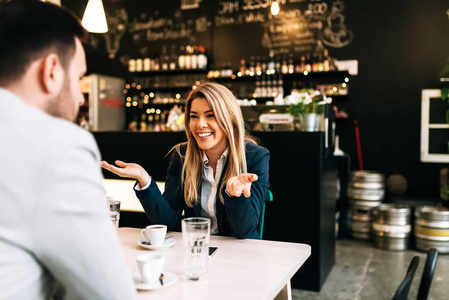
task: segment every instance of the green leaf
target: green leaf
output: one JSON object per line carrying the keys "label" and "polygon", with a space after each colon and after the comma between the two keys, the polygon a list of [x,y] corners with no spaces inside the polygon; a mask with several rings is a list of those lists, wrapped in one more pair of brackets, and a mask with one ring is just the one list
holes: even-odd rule
{"label": "green leaf", "polygon": [[441,88],[441,99],[444,100],[444,101],[449,99],[449,87],[443,87],[445,88]]}

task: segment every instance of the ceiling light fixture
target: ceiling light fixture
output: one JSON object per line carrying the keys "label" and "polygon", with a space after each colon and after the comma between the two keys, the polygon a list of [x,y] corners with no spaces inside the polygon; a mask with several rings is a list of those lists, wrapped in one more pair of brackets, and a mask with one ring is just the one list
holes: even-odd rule
{"label": "ceiling light fixture", "polygon": [[89,32],[98,33],[104,33],[108,31],[108,27],[107,25],[105,13],[103,5],[102,0],[89,0],[83,17],[82,22],[83,27],[87,29]]}
{"label": "ceiling light fixture", "polygon": [[274,2],[273,0],[271,7],[271,11],[272,15],[278,15],[280,11],[280,7],[278,2],[277,1],[278,0],[275,0]]}

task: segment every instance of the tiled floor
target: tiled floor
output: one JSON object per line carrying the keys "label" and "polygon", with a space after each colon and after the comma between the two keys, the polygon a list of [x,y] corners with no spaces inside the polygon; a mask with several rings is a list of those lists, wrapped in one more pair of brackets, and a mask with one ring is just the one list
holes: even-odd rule
{"label": "tiled floor", "polygon": [[[319,293],[294,289],[292,289],[292,299],[319,300],[374,300],[391,299],[397,287],[405,275],[411,259],[417,254],[420,258],[420,263],[409,294],[409,299],[416,299],[419,284],[426,257],[426,252],[411,250],[397,252],[382,250],[374,247],[370,242],[351,240],[339,240],[336,244],[336,263]],[[432,300],[449,299],[449,254],[440,254],[438,260],[428,299]]]}

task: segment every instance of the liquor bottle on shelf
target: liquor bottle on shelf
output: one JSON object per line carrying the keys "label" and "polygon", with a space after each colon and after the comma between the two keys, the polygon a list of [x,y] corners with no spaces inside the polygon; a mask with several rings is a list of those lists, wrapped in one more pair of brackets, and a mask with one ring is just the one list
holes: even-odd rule
{"label": "liquor bottle on shelf", "polygon": [[262,74],[267,74],[267,64],[266,57],[262,57],[261,66],[261,70]]}
{"label": "liquor bottle on shelf", "polygon": [[207,69],[208,59],[207,61],[206,51],[205,47],[201,45],[199,45],[198,50],[199,51],[198,58],[198,68],[201,69],[205,70]]}
{"label": "liquor bottle on shelf", "polygon": [[269,60],[267,66],[269,74],[274,74],[275,72],[275,62],[274,51],[272,50],[270,50],[269,55]]}
{"label": "liquor bottle on shelf", "polygon": [[148,116],[147,131],[154,131],[154,117],[153,113],[150,113]]}
{"label": "liquor bottle on shelf", "polygon": [[274,97],[276,97],[278,95],[279,91],[278,83],[276,79],[276,76],[271,76],[271,94],[270,92],[269,96]]}
{"label": "liquor bottle on shelf", "polygon": [[255,68],[255,60],[254,56],[251,56],[250,59],[249,71],[251,76],[255,74],[256,73]]}
{"label": "liquor bottle on shelf", "polygon": [[286,56],[284,55],[282,60],[281,71],[282,74],[287,74],[288,72],[288,65]]}
{"label": "liquor bottle on shelf", "polygon": [[312,72],[318,72],[318,54],[315,52],[314,51],[312,58]]}
{"label": "liquor bottle on shelf", "polygon": [[147,125],[146,121],[147,117],[146,113],[142,113],[141,118],[139,129],[139,131],[143,132],[147,131]]}
{"label": "liquor bottle on shelf", "polygon": [[280,74],[281,72],[281,58],[280,60],[279,55],[276,55],[275,58],[275,73]]}
{"label": "liquor bottle on shelf", "polygon": [[293,60],[293,54],[290,53],[289,55],[288,62],[288,73],[290,74],[294,73],[295,69],[295,68]]}
{"label": "liquor bottle on shelf", "polygon": [[135,72],[136,70],[136,63],[135,59],[129,59],[128,64],[128,71],[131,72]]}
{"label": "liquor bottle on shelf", "polygon": [[241,76],[243,76],[247,75],[247,67],[246,69],[245,59],[242,58],[240,61],[239,71],[238,75]]}
{"label": "liquor bottle on shelf", "polygon": [[328,50],[326,49],[324,50],[323,65],[323,71],[327,72],[330,71],[330,65],[331,59],[328,53]]}
{"label": "liquor bottle on shelf", "polygon": [[151,67],[151,59],[148,57],[147,57],[143,59],[143,71],[148,72],[146,71],[150,71]]}
{"label": "liquor bottle on shelf", "polygon": [[137,131],[138,123],[138,116],[135,115],[133,118],[134,119],[130,122],[129,122],[128,126],[128,130],[133,132]]}
{"label": "liquor bottle on shelf", "polygon": [[198,54],[197,47],[198,46],[195,45],[191,46],[190,51],[191,69],[198,69]]}
{"label": "liquor bottle on shelf", "polygon": [[185,69],[190,70],[192,68],[191,51],[191,46],[189,45],[188,44],[185,48]]}
{"label": "liquor bottle on shelf", "polygon": [[152,68],[153,71],[159,71],[160,69],[160,61],[159,56],[156,52],[153,56],[155,58],[151,61],[153,61]]}
{"label": "liquor bottle on shelf", "polygon": [[284,93],[284,87],[283,89],[284,84],[283,81],[282,76],[279,76],[278,83],[277,81],[278,89],[278,95],[282,95],[283,97]]}
{"label": "liquor bottle on shelf", "polygon": [[136,58],[136,72],[142,72],[143,70],[143,62],[142,58],[138,58],[137,60]]}
{"label": "liquor bottle on shelf", "polygon": [[154,117],[154,124],[153,131],[158,132],[162,131],[161,130],[160,115],[159,113],[158,115],[157,111]]}
{"label": "liquor bottle on shelf", "polygon": [[231,77],[233,75],[232,64],[229,62],[228,61],[225,65],[224,70],[224,77]]}
{"label": "liquor bottle on shelf", "polygon": [[324,62],[323,55],[319,54],[318,57],[318,72],[323,72],[324,70]]}
{"label": "liquor bottle on shelf", "polygon": [[259,76],[262,74],[262,70],[260,58],[258,55],[256,58],[255,70],[255,74]]}
{"label": "liquor bottle on shelf", "polygon": [[273,87],[274,87],[273,83],[268,76],[266,79],[266,93],[264,97],[269,97],[273,96]]}
{"label": "liquor bottle on shelf", "polygon": [[312,72],[312,65],[311,56],[309,52],[307,54],[306,52],[305,62],[305,66],[304,71],[309,72],[309,73]]}
{"label": "liquor bottle on shelf", "polygon": [[162,47],[162,54],[160,59],[161,65],[161,70],[166,71],[169,69],[169,56],[167,51],[167,47],[168,46],[164,45]]}
{"label": "liquor bottle on shelf", "polygon": [[167,131],[166,125],[168,113],[169,112],[168,110],[164,110],[161,114],[160,121],[161,131]]}
{"label": "liquor bottle on shelf", "polygon": [[255,85],[255,89],[253,95],[254,98],[260,97],[261,91],[261,84],[260,79],[261,78],[257,77]]}
{"label": "liquor bottle on shelf", "polygon": [[176,54],[176,45],[171,45],[171,52],[169,58],[168,64],[169,70],[176,70],[177,66],[178,58]]}
{"label": "liquor bottle on shelf", "polygon": [[186,67],[186,61],[185,48],[186,47],[182,46],[180,48],[180,53],[178,57],[178,65],[181,70],[185,69]]}
{"label": "liquor bottle on shelf", "polygon": [[267,95],[267,83],[265,79],[265,76],[262,76],[261,83],[261,90],[259,98],[260,97],[267,97],[268,93]]}
{"label": "liquor bottle on shelf", "polygon": [[303,55],[301,55],[300,60],[300,62],[296,65],[295,70],[296,73],[303,73],[305,70],[305,56]]}

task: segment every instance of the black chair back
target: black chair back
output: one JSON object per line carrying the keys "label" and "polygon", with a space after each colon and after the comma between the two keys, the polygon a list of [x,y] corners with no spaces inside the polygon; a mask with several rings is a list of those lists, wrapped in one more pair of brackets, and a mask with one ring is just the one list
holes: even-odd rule
{"label": "black chair back", "polygon": [[418,266],[419,264],[419,256],[414,256],[409,266],[405,277],[398,287],[392,299],[395,300],[407,300],[408,295],[411,287],[412,282]]}
{"label": "black chair back", "polygon": [[435,248],[431,248],[428,252],[420,283],[417,299],[420,300],[426,300],[428,297],[429,292],[430,288],[437,262],[438,258],[438,252]]}

